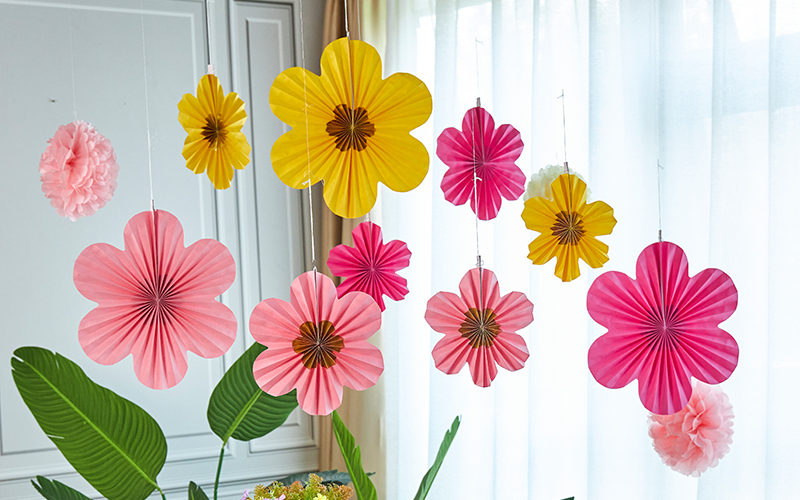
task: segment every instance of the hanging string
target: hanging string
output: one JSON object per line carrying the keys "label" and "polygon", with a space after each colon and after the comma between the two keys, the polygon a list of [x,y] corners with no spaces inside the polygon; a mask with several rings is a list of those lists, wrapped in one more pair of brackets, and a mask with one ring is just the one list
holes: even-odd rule
{"label": "hanging string", "polygon": [[77,122],[76,88],[75,81],[74,53],[72,27],[73,23],[72,16],[72,5],[70,1],[68,8],[69,28],[68,30],[70,46],[71,79],[72,85],[72,93],[73,115],[73,120]]}
{"label": "hanging string", "polygon": [[144,13],[143,0],[140,0],[141,26],[142,51],[143,57],[144,90],[145,98],[146,125],[147,139],[148,166],[150,191],[150,209],[155,212],[154,203],[153,182],[152,165],[151,142],[150,120],[149,113],[149,102],[147,80],[146,46],[145,44]]}
{"label": "hanging string", "polygon": [[211,50],[211,34],[210,17],[209,4],[208,0],[204,0],[204,4],[205,16],[204,18],[205,22],[207,57],[207,74],[214,75],[214,67],[212,63]]}
{"label": "hanging string", "polygon": [[565,98],[564,89],[562,89],[561,95],[557,99],[561,99],[562,109],[562,120],[564,157],[564,173],[569,174],[569,170],[567,158],[567,138],[566,127]]}
{"label": "hanging string", "polygon": [[[473,195],[475,219],[476,253],[476,266],[479,271],[479,297],[480,303],[479,314],[482,319],[483,315],[484,305],[483,290],[483,261],[481,257],[479,235],[479,218],[478,216],[479,204],[477,184],[480,179],[477,172],[479,159],[476,149],[475,129],[481,125],[478,117],[481,107],[480,88],[479,55],[478,45],[483,43],[476,37],[475,40],[476,65],[476,78],[478,94],[476,101],[476,108],[473,114],[472,139],[473,167]],[[479,138],[482,147],[483,143],[483,130],[481,126],[479,134]],[[481,149],[481,156],[480,161],[482,162],[484,152]]]}
{"label": "hanging string", "polygon": [[658,241],[662,243],[662,211],[661,188],[661,173],[664,167],[660,165],[660,160],[657,159],[657,178],[658,194],[657,198],[658,202]]}
{"label": "hanging string", "polygon": [[316,270],[317,272],[316,262],[314,228],[312,185],[311,179],[310,156],[310,141],[308,127],[308,112],[309,106],[307,96],[307,85],[305,63],[304,32],[303,2],[300,0],[300,30],[301,38],[300,42],[301,48],[301,63],[303,79],[304,102],[304,106],[303,110],[305,118],[306,140],[308,188],[307,189],[309,212],[312,268],[315,273],[315,286],[316,284]]}

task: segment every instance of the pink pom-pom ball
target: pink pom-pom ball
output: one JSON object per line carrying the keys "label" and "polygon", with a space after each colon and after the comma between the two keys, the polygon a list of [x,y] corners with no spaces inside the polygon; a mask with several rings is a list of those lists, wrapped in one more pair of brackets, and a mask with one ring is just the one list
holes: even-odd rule
{"label": "pink pom-pom ball", "polygon": [[116,180],[119,168],[116,162],[116,157],[110,141],[89,124],[81,121],[76,121],[59,127],[42,156],[39,166],[43,192],[59,215],[69,218],[74,221],[83,216],[92,215],[110,200],[117,186]]}
{"label": "pink pom-pom ball", "polygon": [[687,405],[677,413],[670,415],[660,415],[651,413],[648,419],[649,434],[653,441],[654,448],[666,465],[687,476],[698,477],[709,468],[717,466],[720,460],[729,452],[732,441],[734,415],[728,397],[720,388],[697,382],[694,387],[692,395]]}

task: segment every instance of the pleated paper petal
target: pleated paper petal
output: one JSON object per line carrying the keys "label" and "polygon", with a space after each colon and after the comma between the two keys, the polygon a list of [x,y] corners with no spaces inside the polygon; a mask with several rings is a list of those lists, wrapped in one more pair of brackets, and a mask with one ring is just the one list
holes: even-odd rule
{"label": "pleated paper petal", "polygon": [[216,76],[212,74],[202,76],[197,88],[197,97],[187,93],[178,104],[179,114],[178,119],[188,135],[184,143],[183,153],[187,168],[196,174],[206,173],[216,189],[226,189],[230,187],[235,169],[244,169],[249,162],[250,146],[241,130],[245,124],[247,116],[244,103],[235,92],[225,94]]}
{"label": "pleated paper petal", "polygon": [[738,293],[730,277],[719,269],[707,269],[690,278],[688,272],[688,260],[682,249],[673,243],[662,242],[649,245],[638,257],[635,281],[621,272],[607,272],[596,279],[589,290],[587,300],[588,312],[594,320],[609,330],[595,341],[588,352],[589,369],[597,381],[608,388],[620,388],[635,380],[639,380],[639,395],[644,406],[653,413],[666,415],[678,412],[687,404],[692,393],[691,377],[709,384],[717,384],[729,378],[738,363],[739,347],[731,335],[719,328],[718,324],[731,316],[737,305]]}
{"label": "pleated paper petal", "polygon": [[338,299],[335,284],[326,276],[312,271],[300,275],[291,285],[290,302],[274,298],[266,299],[256,306],[250,318],[250,331],[256,341],[268,347],[255,361],[253,369],[256,382],[266,392],[274,396],[283,395],[296,388],[298,403],[305,412],[314,415],[327,415],[340,406],[344,385],[356,390],[362,390],[374,386],[384,369],[381,351],[367,341],[381,326],[381,310],[369,295],[359,292],[351,292]]}
{"label": "pleated paper petal", "polygon": [[552,198],[534,197],[526,200],[522,216],[528,229],[541,233],[529,246],[529,259],[536,265],[544,264],[556,257],[555,275],[565,282],[571,281],[580,276],[578,259],[583,259],[591,268],[598,268],[608,261],[608,246],[595,238],[598,236],[610,234],[616,223],[612,208],[602,201],[586,202],[587,185],[574,174],[562,174],[551,183]]}
{"label": "pleated paper petal", "polygon": [[[446,200],[456,205],[461,205],[469,200],[471,208],[482,221],[496,218],[503,199],[516,200],[524,193],[526,177],[515,163],[522,151],[523,145],[520,134],[513,126],[505,124],[495,129],[493,117],[483,107],[476,107],[467,111],[462,122],[462,131],[452,127],[444,130],[440,135],[437,142],[437,155],[448,167],[441,184]],[[477,185],[477,198],[474,194]]]}
{"label": "pleated paper petal", "polygon": [[370,222],[365,222],[358,225],[352,232],[354,246],[338,245],[330,251],[327,264],[333,274],[344,278],[338,288],[339,297],[354,291],[365,292],[376,301],[382,311],[386,309],[382,295],[386,295],[395,301],[402,300],[409,291],[406,279],[397,274],[398,270],[409,267],[411,253],[404,242],[396,240],[384,244],[380,226]]}
{"label": "pleated paper petal", "polygon": [[501,297],[498,282],[493,272],[487,269],[475,268],[466,273],[459,285],[460,295],[447,292],[439,292],[428,301],[425,318],[432,329],[445,335],[435,346],[432,353],[437,368],[448,375],[458,373],[468,362],[473,382],[480,387],[488,387],[497,375],[497,365],[513,372],[522,368],[529,355],[524,339],[515,332],[529,325],[533,320],[533,305],[522,292],[512,292]]}
{"label": "pleated paper petal", "polygon": [[165,389],[180,383],[187,371],[187,350],[207,359],[223,355],[235,341],[237,322],[232,311],[215,299],[234,283],[236,269],[233,258],[223,243],[210,239],[199,240],[185,249],[182,227],[175,216],[163,210],[141,212],[130,220],[124,230],[124,251],[103,243],[91,245],[82,252],[75,263],[73,276],[75,285],[81,294],[99,305],[84,317],[79,326],[79,341],[87,355],[96,362],[106,365],[115,364],[132,353],[136,376],[143,384],[154,389]]}
{"label": "pleated paper petal", "polygon": [[430,157],[423,144],[408,133],[426,122],[432,111],[431,95],[424,83],[413,75],[398,72],[382,80],[382,65],[378,52],[365,42],[340,38],[327,45],[321,57],[321,77],[299,67],[289,68],[278,75],[271,87],[269,97],[271,108],[277,117],[293,128],[275,141],[270,153],[275,174],[289,187],[300,189],[324,179],[324,199],[332,211],[341,217],[354,218],[362,216],[371,210],[376,200],[378,182],[395,191],[406,192],[417,187],[427,175]]}

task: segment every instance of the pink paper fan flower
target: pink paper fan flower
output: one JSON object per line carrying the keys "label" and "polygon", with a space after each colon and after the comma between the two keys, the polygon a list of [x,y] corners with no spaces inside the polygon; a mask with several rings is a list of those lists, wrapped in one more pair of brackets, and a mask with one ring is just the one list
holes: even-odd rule
{"label": "pink paper fan flower", "polygon": [[717,326],[731,316],[737,305],[738,293],[730,277],[719,269],[707,269],[690,278],[688,274],[688,261],[682,249],[673,243],[661,242],[646,247],[637,260],[636,281],[619,272],[606,272],[594,281],[588,293],[587,302],[588,312],[594,320],[610,330],[592,343],[588,356],[589,368],[597,381],[607,388],[620,388],[638,378],[640,399],[647,409],[658,414],[674,414],[686,405],[692,393],[691,377],[710,384],[717,384],[729,378],[738,363],[738,346],[732,336]]}
{"label": "pink paper fan flower", "polygon": [[82,252],[75,263],[73,278],[79,293],[99,305],[84,317],[79,326],[79,341],[87,355],[96,362],[106,365],[115,364],[132,353],[136,376],[145,385],[154,389],[170,388],[182,380],[187,370],[187,349],[204,358],[219,357],[230,348],[236,337],[237,323],[233,311],[214,299],[233,284],[236,270],[233,258],[224,244],[212,239],[202,239],[185,249],[182,227],[175,216],[163,210],[141,212],[129,220],[124,231],[124,251],[103,243],[91,245]]}
{"label": "pink paper fan flower", "polygon": [[500,297],[499,285],[494,273],[488,269],[474,268],[466,273],[459,284],[460,296],[449,292],[439,292],[428,301],[425,318],[432,329],[446,336],[435,345],[432,354],[437,368],[448,375],[458,373],[468,362],[474,384],[483,387],[489,387],[497,374],[496,364],[512,372],[522,368],[529,355],[524,339],[515,332],[529,325],[533,320],[533,305],[522,292],[513,292]]}
{"label": "pink paper fan flower", "polygon": [[356,390],[367,389],[376,383],[384,368],[381,351],[367,341],[381,326],[381,311],[373,299],[365,293],[351,292],[338,299],[334,283],[327,276],[312,271],[300,275],[291,285],[289,302],[274,298],[264,300],[256,306],[250,318],[250,331],[255,340],[269,348],[255,360],[253,369],[256,382],[267,393],[274,396],[283,395],[296,388],[298,403],[305,412],[314,415],[327,415],[340,406],[344,385]]}
{"label": "pink paper fan flower", "polygon": [[697,383],[688,404],[680,411],[672,415],[659,415],[651,413],[648,419],[649,435],[653,440],[653,447],[666,465],[686,476],[698,477],[709,468],[717,466],[720,460],[729,452],[732,441],[734,415],[728,397],[720,388]]}
{"label": "pink paper fan flower", "polygon": [[386,310],[382,296],[386,295],[396,301],[402,300],[409,291],[406,279],[397,274],[398,270],[408,267],[411,254],[404,242],[397,240],[384,244],[381,228],[377,225],[367,221],[358,225],[352,232],[354,247],[339,245],[330,251],[327,264],[333,274],[345,278],[338,288],[339,298],[353,291],[364,292],[371,296],[380,306],[381,311]]}
{"label": "pink paper fan flower", "polygon": [[[525,191],[526,176],[515,164],[521,153],[523,146],[519,133],[512,125],[503,124],[495,130],[493,117],[483,108],[477,107],[467,111],[462,122],[462,132],[452,127],[444,130],[437,139],[437,155],[449,168],[442,180],[441,187],[444,192],[446,200],[456,205],[464,204],[468,199],[472,209],[481,220],[489,220],[497,217],[503,197],[510,201],[518,199]],[[473,176],[475,170],[477,174],[477,210],[474,191],[475,183]]]}
{"label": "pink paper fan flower", "polygon": [[76,121],[66,125],[60,126],[42,155],[39,166],[43,192],[60,216],[68,217],[73,221],[83,216],[92,215],[110,200],[117,186],[116,182],[118,171],[115,154],[109,140],[99,133],[91,125],[81,121]]}

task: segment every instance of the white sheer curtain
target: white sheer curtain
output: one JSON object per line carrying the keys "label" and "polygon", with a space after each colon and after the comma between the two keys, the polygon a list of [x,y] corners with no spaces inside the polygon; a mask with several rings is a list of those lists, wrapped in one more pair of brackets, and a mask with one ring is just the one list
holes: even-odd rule
{"label": "white sheer curtain", "polygon": [[[388,5],[386,72],[409,71],[424,79],[434,97],[434,116],[417,134],[432,154],[430,175],[422,186],[409,194],[381,193],[382,222],[387,239],[405,239],[413,253],[412,267],[405,271],[412,294],[387,309],[384,333],[386,412],[382,423],[387,451],[387,500],[411,499],[454,415],[463,415],[463,424],[429,498],[512,499],[703,499],[767,499],[795,497],[800,489],[800,436],[794,430],[799,411],[800,337],[796,320],[800,266],[795,200],[800,178],[800,7],[798,0],[537,0],[396,0]],[[535,322],[523,333],[531,354],[524,370],[512,373],[501,370],[490,389],[474,387],[467,368],[452,377],[435,370],[429,351],[440,338],[423,320],[427,299],[439,290],[457,291],[458,281],[476,263],[475,219],[467,206],[456,207],[446,202],[439,187],[445,168],[435,155],[435,139],[444,128],[458,125],[478,95],[498,123],[512,123],[521,133],[526,146],[518,165],[528,174],[564,160],[561,91],[565,94],[567,153],[570,166],[587,178],[593,197],[611,204],[619,224],[608,238],[611,259],[601,271],[582,266],[582,277],[567,284],[553,276],[554,265],[532,266],[525,256],[533,235],[520,219],[523,201],[505,202],[497,219],[480,223],[480,248],[487,267],[497,273],[502,292],[523,290],[535,304]],[[589,344],[605,331],[586,314],[586,290],[599,273],[613,269],[632,274],[640,250],[657,239],[659,222],[657,159],[662,163],[661,214],[664,238],[685,248],[692,275],[707,267],[720,267],[732,277],[739,291],[739,308],[724,325],[741,347],[739,367],[723,386],[736,412],[732,452],[699,479],[685,477],[664,466],[652,448],[635,383],[617,391],[603,388],[590,376],[586,360]]]}

